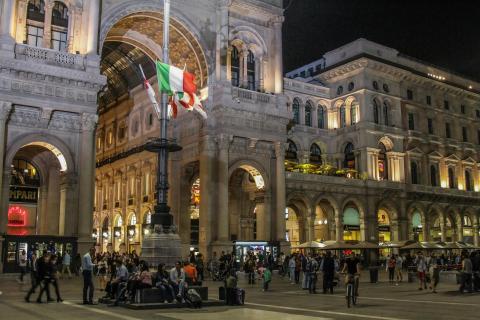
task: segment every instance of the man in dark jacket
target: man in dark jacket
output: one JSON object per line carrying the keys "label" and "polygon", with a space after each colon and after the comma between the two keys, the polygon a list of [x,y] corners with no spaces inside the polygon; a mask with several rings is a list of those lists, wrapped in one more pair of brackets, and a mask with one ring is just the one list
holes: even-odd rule
{"label": "man in dark jacket", "polygon": [[37,280],[26,295],[25,300],[26,302],[30,302],[30,296],[41,283],[43,283],[43,287],[41,288],[40,293],[37,299],[37,303],[41,303],[41,298],[44,291],[46,291],[47,297],[47,301],[53,301],[50,295],[49,286],[50,279],[48,275],[49,275],[48,270],[48,262],[49,256],[48,252],[44,249],[42,257],[38,258],[36,264],[37,264],[36,268],[37,272]]}
{"label": "man in dark jacket", "polygon": [[325,258],[322,261],[321,265],[321,269],[323,273],[323,293],[326,294],[328,289],[332,295],[333,293],[333,284],[335,269],[335,263],[330,251],[327,251]]}

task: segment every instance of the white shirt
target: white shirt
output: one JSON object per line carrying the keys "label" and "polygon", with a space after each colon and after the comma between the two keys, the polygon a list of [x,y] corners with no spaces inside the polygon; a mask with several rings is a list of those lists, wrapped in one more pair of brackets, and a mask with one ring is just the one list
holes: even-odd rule
{"label": "white shirt", "polygon": [[26,267],[27,263],[27,258],[26,254],[20,254],[19,257],[19,266],[22,267]]}
{"label": "white shirt", "polygon": [[82,270],[93,271],[94,263],[93,265],[91,257],[89,253],[87,253],[83,256],[82,261]]}

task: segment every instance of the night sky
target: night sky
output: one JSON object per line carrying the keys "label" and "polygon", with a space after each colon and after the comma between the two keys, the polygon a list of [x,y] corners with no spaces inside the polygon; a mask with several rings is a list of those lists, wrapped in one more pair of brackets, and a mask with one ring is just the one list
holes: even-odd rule
{"label": "night sky", "polygon": [[480,82],[480,1],[448,0],[449,1],[425,0],[283,0],[286,9],[283,29],[284,71],[286,72],[322,57],[324,53],[361,37],[396,49],[402,53],[461,74]]}

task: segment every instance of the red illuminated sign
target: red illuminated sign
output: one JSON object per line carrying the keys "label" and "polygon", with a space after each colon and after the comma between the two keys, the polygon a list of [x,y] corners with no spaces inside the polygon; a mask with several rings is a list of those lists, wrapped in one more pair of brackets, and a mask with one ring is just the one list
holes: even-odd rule
{"label": "red illuminated sign", "polygon": [[26,210],[19,206],[11,206],[8,211],[8,226],[15,227],[21,227],[26,225],[26,218],[27,212]]}

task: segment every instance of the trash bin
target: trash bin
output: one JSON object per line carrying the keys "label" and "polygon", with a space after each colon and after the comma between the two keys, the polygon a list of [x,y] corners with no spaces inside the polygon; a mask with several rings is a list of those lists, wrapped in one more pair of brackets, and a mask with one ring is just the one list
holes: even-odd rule
{"label": "trash bin", "polygon": [[369,266],[370,276],[370,283],[377,283],[378,281],[378,277],[379,267],[377,266],[371,266],[370,268]]}

